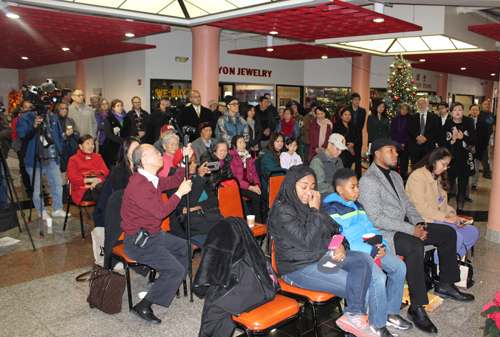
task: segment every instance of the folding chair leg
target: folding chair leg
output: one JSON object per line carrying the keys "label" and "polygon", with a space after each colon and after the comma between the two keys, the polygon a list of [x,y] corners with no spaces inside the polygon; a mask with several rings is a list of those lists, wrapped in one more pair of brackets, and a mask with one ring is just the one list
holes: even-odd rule
{"label": "folding chair leg", "polygon": [[471,257],[475,258],[474,257],[474,247],[473,245],[470,249]]}
{"label": "folding chair leg", "polygon": [[84,236],[83,218],[82,214],[82,210],[80,206],[77,207],[79,207],[79,211],[80,217],[81,227],[82,239],[84,240],[85,237]]}
{"label": "folding chair leg", "polygon": [[68,200],[66,213],[65,218],[63,229],[63,231],[65,231],[67,223],[69,210],[70,206],[70,201]]}
{"label": "folding chair leg", "polygon": [[[183,281],[184,297],[187,297],[188,295],[187,286],[187,282],[185,278]],[[191,292],[192,290],[192,285],[191,287]]]}
{"label": "folding chair leg", "polygon": [[318,337],[318,325],[317,312],[317,308],[313,303],[309,303],[311,306],[313,318],[313,328],[314,336]]}
{"label": "folding chair leg", "polygon": [[128,296],[129,310],[132,310],[133,307],[132,302],[132,298],[131,285],[130,278],[129,267],[127,263],[124,263],[124,267],[126,272],[126,276],[127,290]]}
{"label": "folding chair leg", "polygon": [[88,222],[91,222],[92,220],[92,219],[87,210],[87,207],[84,208],[84,209],[88,219]]}

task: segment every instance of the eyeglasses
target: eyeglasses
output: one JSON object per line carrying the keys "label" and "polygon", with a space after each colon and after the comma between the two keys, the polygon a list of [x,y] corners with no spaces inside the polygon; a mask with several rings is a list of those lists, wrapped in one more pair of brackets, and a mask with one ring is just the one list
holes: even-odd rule
{"label": "eyeglasses", "polygon": [[239,103],[229,103],[231,104],[227,104],[230,105],[239,106],[241,104]]}
{"label": "eyeglasses", "polygon": [[450,168],[450,165],[443,160],[439,160],[446,170]]}
{"label": "eyeglasses", "polygon": [[139,102],[135,101],[137,102],[131,102],[134,104],[140,104],[142,102],[138,101]]}
{"label": "eyeglasses", "polygon": [[64,108],[62,107],[58,110],[68,110],[68,108],[66,107]]}
{"label": "eyeglasses", "polygon": [[160,154],[160,152],[155,148],[154,150],[146,153],[141,156],[141,158],[149,154],[153,153]]}
{"label": "eyeglasses", "polygon": [[77,95],[76,94],[72,96],[78,97],[82,97],[85,95],[81,94]]}

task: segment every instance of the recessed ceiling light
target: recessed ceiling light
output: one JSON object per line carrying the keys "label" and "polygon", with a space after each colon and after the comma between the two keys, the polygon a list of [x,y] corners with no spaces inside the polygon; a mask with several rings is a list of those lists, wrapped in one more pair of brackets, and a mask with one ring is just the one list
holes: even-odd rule
{"label": "recessed ceiling light", "polygon": [[276,31],[270,31],[269,34],[274,35],[278,34],[278,32]]}
{"label": "recessed ceiling light", "polygon": [[377,18],[372,21],[376,23],[380,23],[384,22],[384,19],[383,18]]}
{"label": "recessed ceiling light", "polygon": [[13,19],[18,19],[19,17],[19,15],[12,13],[7,13],[6,16]]}
{"label": "recessed ceiling light", "polygon": [[126,33],[125,36],[129,37],[133,37],[136,35],[132,33]]}
{"label": "recessed ceiling light", "polygon": [[491,76],[495,76],[496,74],[495,73],[491,73]]}
{"label": "recessed ceiling light", "polygon": [[427,60],[423,59],[418,60],[421,62],[425,62]]}
{"label": "recessed ceiling light", "polygon": [[24,56],[20,58],[24,59],[22,60],[27,60],[29,58]]}
{"label": "recessed ceiling light", "polygon": [[70,49],[71,48],[63,47],[62,50],[65,51],[69,51]]}
{"label": "recessed ceiling light", "polygon": [[329,56],[324,55],[320,58],[325,59],[329,58],[327,57]]}
{"label": "recessed ceiling light", "polygon": [[466,67],[462,67],[459,69],[463,70],[466,70]]}
{"label": "recessed ceiling light", "polygon": [[271,48],[268,48],[266,50],[269,52],[271,52],[275,49]]}

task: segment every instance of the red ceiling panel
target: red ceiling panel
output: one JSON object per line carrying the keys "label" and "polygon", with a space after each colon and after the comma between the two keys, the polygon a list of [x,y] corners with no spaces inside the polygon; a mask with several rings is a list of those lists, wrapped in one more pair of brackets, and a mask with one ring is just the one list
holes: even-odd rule
{"label": "red ceiling panel", "polygon": [[343,50],[307,44],[290,44],[288,45],[273,46],[273,51],[271,52],[267,51],[267,47],[254,48],[228,51],[228,53],[233,54],[281,59],[288,60],[320,59],[325,55],[329,58],[335,58],[359,56],[362,54],[359,54]]}
{"label": "red ceiling panel", "polygon": [[[304,41],[333,38],[413,31],[420,31],[422,27],[354,5],[336,0],[329,3],[275,11],[213,22],[208,25],[230,29],[268,35],[270,31],[278,31],[276,36]],[[384,22],[380,23],[372,22],[376,18],[384,18]]]}
{"label": "red ceiling panel", "polygon": [[[426,54],[404,55],[404,58],[409,60],[418,61],[425,58],[425,62],[418,62],[412,63],[412,67],[416,68],[429,70],[472,77],[484,79],[498,79],[499,75],[500,59],[500,53],[495,51],[487,51],[483,52],[446,53],[436,54]],[[466,68],[465,70],[461,70],[462,66]],[[491,76],[492,72],[496,74],[495,76]]]}
{"label": "red ceiling panel", "polygon": [[[7,11],[21,16],[19,19],[12,19],[0,14],[0,40],[3,46],[0,56],[0,68],[13,68],[22,69],[39,66],[127,52],[156,48],[154,45],[138,44],[122,42],[126,38],[124,33],[133,33],[137,37],[171,31],[169,26],[119,20],[35,9],[16,7],[9,7]],[[70,48],[70,51],[62,52],[62,47]],[[22,60],[21,56],[26,56],[29,60]]]}
{"label": "red ceiling panel", "polygon": [[498,24],[491,24],[483,25],[469,26],[468,30],[475,32],[479,34],[484,35],[495,40],[500,41],[500,23]]}

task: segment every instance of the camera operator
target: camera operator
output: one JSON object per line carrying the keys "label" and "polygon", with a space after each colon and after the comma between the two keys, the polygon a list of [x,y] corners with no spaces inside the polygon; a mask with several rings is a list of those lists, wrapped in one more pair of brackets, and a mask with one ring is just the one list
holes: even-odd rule
{"label": "camera operator", "polygon": [[162,96],[159,106],[159,109],[152,112],[147,126],[146,127],[146,133],[145,137],[144,142],[152,145],[159,139],[162,127],[165,125],[170,124],[171,119],[175,119],[177,117],[171,109],[171,104],[170,100],[168,96]]}
{"label": "camera operator", "polygon": [[18,158],[20,172],[22,179],[23,184],[26,190],[27,195],[30,196],[32,195],[31,179],[26,169],[26,155],[28,142],[20,139],[16,132],[16,128],[18,120],[24,113],[25,111],[29,111],[32,107],[32,104],[28,101],[23,101],[17,114],[15,117],[13,112],[11,126],[13,130],[13,134],[11,135],[13,151],[17,154]]}
{"label": "camera operator", "polygon": [[[63,209],[62,198],[62,182],[61,173],[59,168],[60,158],[57,152],[54,142],[56,143],[58,148],[62,150],[63,140],[63,131],[55,114],[48,110],[43,118],[44,113],[38,113],[34,111],[26,111],[18,120],[16,130],[17,135],[22,139],[27,142],[26,167],[32,181],[33,181],[33,171],[35,163],[35,154],[40,140],[37,140],[37,129],[41,123],[45,123],[46,127],[50,128],[51,138],[47,130],[40,136],[42,143],[42,153],[39,153],[43,160],[43,173],[47,178],[52,190],[52,217],[65,217],[66,213]],[[41,185],[39,172],[40,166],[39,162],[36,162],[37,169],[33,186],[33,202],[39,214],[43,211],[43,219],[50,219],[46,209],[40,209],[40,187]]]}
{"label": "camera operator", "polygon": [[[6,115],[0,111],[0,136],[1,150],[3,153],[3,158],[7,159],[8,154],[10,147],[9,140],[11,135],[13,131],[9,125],[7,119]],[[0,182],[0,209],[5,208],[9,208],[8,195],[7,188],[7,180],[3,178]],[[0,175],[4,174],[3,166],[0,162]]]}

